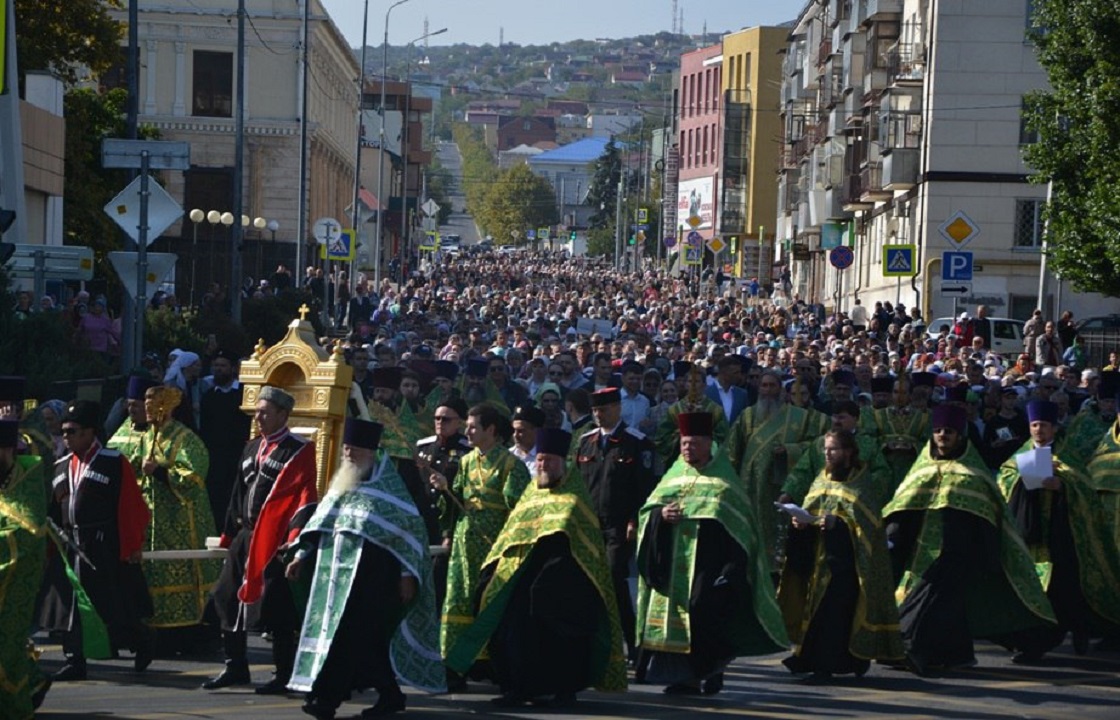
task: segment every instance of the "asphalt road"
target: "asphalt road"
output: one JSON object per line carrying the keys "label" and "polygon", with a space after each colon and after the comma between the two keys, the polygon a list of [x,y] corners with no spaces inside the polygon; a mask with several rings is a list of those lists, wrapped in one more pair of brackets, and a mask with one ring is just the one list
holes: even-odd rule
{"label": "asphalt road", "polygon": [[[491,717],[524,718],[635,718],[662,719],[746,717],[788,719],[823,718],[951,718],[965,720],[999,720],[1015,718],[1077,719],[1120,718],[1120,654],[1096,653],[1076,658],[1066,645],[1037,668],[1012,665],[1008,654],[993,646],[977,644],[978,667],[941,678],[923,678],[877,665],[863,679],[841,678],[828,685],[816,685],[792,678],[780,663],[782,655],[737,660],[728,671],[726,690],[714,697],[673,697],[662,695],[660,686],[635,686],[622,694],[581,693],[577,705],[564,710],[526,708],[521,711],[498,710],[488,703],[497,688],[474,684],[469,694],[433,696],[409,690],[408,719]],[[207,693],[197,686],[219,668],[216,656],[157,659],[145,674],[133,673],[130,659],[90,663],[90,681],[55,685],[37,716],[42,719],[83,718],[122,718],[141,720],[184,718],[235,720],[293,720],[303,717],[300,697],[258,697],[248,687]],[[268,679],[270,669],[268,647],[258,638],[250,641],[253,678],[259,683]],[[370,692],[340,707],[338,718],[355,717],[377,697]],[[62,660],[59,647],[48,645],[41,661],[46,670],[58,669]]]}
{"label": "asphalt road", "polygon": [[461,236],[461,243],[465,246],[477,244],[481,239],[478,229],[472,217],[463,212],[466,203],[466,199],[462,189],[462,159],[458,146],[451,142],[440,142],[436,147],[437,156],[441,165],[450,172],[453,182],[448,189],[448,199],[452,205],[452,212],[447,223],[439,228],[441,234],[457,234]]}

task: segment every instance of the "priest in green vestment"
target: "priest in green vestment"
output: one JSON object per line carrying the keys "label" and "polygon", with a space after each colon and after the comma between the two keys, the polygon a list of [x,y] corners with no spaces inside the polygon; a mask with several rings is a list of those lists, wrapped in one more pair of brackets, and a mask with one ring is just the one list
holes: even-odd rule
{"label": "priest in green vestment", "polygon": [[760,376],[757,403],[742,411],[731,429],[727,445],[728,455],[750,499],[757,523],[755,528],[759,537],[759,547],[766,549],[773,558],[778,540],[778,516],[773,503],[781,493],[781,487],[788,471],[807,447],[827,431],[827,416],[796,407],[785,401],[779,374],[768,369]]}
{"label": "priest in green vestment", "polygon": [[626,670],[616,598],[596,515],[578,469],[567,462],[572,434],[558,428],[540,428],[536,437],[534,480],[511,513],[482,566],[480,608],[474,623],[463,633],[446,662],[457,673],[466,673],[484,646],[488,647],[494,674],[503,694],[492,702],[501,707],[516,707],[529,703],[569,707],[576,699],[576,693],[591,685],[608,692],[626,689]]}
{"label": "priest in green vestment", "polygon": [[910,381],[907,377],[876,377],[871,380],[872,395],[889,394],[892,403],[886,407],[862,411],[860,421],[860,433],[875,438],[885,459],[891,470],[892,486],[897,488],[929,438],[930,422],[930,411],[912,408],[909,391]]}
{"label": "priest in green vestment", "polygon": [[[450,656],[460,635],[474,621],[474,604],[482,565],[503,527],[510,512],[517,504],[531,480],[525,464],[505,447],[510,428],[508,419],[493,405],[485,403],[469,408],[465,434],[475,448],[461,459],[455,478],[447,478],[437,472],[432,473],[430,481],[434,489],[445,495],[441,500],[445,509],[444,520],[451,531],[451,546],[446,595],[441,615],[440,648],[445,658]],[[449,684],[452,691],[463,689],[463,677],[452,677]]]}
{"label": "priest in green vestment", "polygon": [[972,641],[977,637],[1001,641],[1007,634],[1054,625],[1053,612],[1035,572],[1033,561],[1006,509],[1004,499],[977,448],[969,442],[966,410],[945,404],[932,410],[933,435],[883,512],[893,546],[902,632],[910,668],[919,674],[976,664]]}
{"label": "priest in green vestment", "polygon": [[[998,481],[1018,527],[1029,549],[1057,619],[1057,628],[1031,632],[1015,643],[1023,650],[1015,661],[1026,663],[1037,662],[1044,653],[1061,644],[1067,633],[1072,634],[1073,648],[1080,654],[1087,652],[1090,639],[1095,636],[1114,637],[1120,633],[1120,555],[1109,519],[1098,497],[1096,487],[1084,471],[1063,457],[1060,441],[1056,443],[1058,408],[1052,401],[1034,400],[1027,407],[1031,438],[1019,451],[1001,466]],[[1047,477],[1023,476],[1020,466],[1029,453],[1050,447],[1052,467]]]}
{"label": "priest in green vestment", "polygon": [[47,489],[41,458],[30,455],[15,455],[20,435],[18,421],[0,419],[0,674],[0,718],[7,720],[25,720],[34,716],[34,712],[45,695],[50,683],[39,669],[29,642],[46,555],[46,523]]}
{"label": "priest in green vestment", "polygon": [[[151,513],[144,549],[149,551],[172,550],[199,550],[205,548],[206,538],[217,534],[205,484],[209,463],[209,455],[201,439],[186,426],[172,418],[171,413],[183,397],[179,389],[168,386],[148,387],[144,395],[144,405],[148,426],[132,447],[116,447],[126,456],[136,473],[139,486]],[[143,569],[153,604],[153,614],[147,624],[157,628],[187,627],[200,624],[210,591],[220,572],[221,562],[213,560],[145,560]]]}
{"label": "priest in green vestment", "polygon": [[[1120,548],[1120,415],[1115,411],[1118,404],[1114,395],[1112,399],[1113,413],[1113,421],[1097,445],[1087,463],[1087,473],[1100,501],[1113,532],[1114,544]],[[1102,407],[1106,398],[1101,395]]]}
{"label": "priest in green vestment", "polygon": [[1120,391],[1120,371],[1107,371],[1101,373],[1096,396],[1086,401],[1064,432],[1063,455],[1069,462],[1086,470],[1097,453],[1098,447],[1102,442],[1106,442],[1109,432],[1116,420],[1117,396]]}
{"label": "priest in green vestment", "polygon": [[670,467],[679,456],[678,416],[683,413],[703,412],[712,414],[714,423],[713,438],[718,448],[724,446],[730,433],[728,421],[721,405],[705,396],[706,374],[701,366],[689,364],[685,374],[685,391],[680,400],[670,406],[655,431],[654,440],[655,449],[663,467]]}
{"label": "priest in green vestment", "polygon": [[400,390],[404,373],[403,368],[392,366],[375,368],[371,373],[373,397],[368,404],[368,418],[386,428],[381,440],[381,449],[391,457],[414,503],[421,511],[428,533],[428,544],[437,544],[440,539],[439,519],[431,504],[427,485],[421,477],[415,455],[416,442],[429,434],[410,404],[402,396]]}
{"label": "priest in green vestment", "polygon": [[880,509],[885,502],[882,486],[860,459],[855,435],[838,429],[824,435],[825,466],[814,481],[802,505],[808,516],[794,514],[777,598],[795,651],[783,663],[795,674],[811,674],[819,678],[851,673],[862,677],[872,660],[897,661],[903,656],[886,536]]}
{"label": "priest in green vestment", "polygon": [[[871,482],[877,486],[876,496],[884,503],[893,495],[893,489],[891,469],[883,455],[876,439],[860,431],[861,408],[854,402],[849,400],[833,402],[831,418],[831,430],[851,433],[859,450],[859,458]],[[820,436],[801,455],[783,483],[779,500],[783,502],[800,502],[806,495],[811,485],[825,467],[824,437]],[[881,505],[874,509],[879,510]]]}
{"label": "priest in green vestment", "polygon": [[714,421],[711,413],[682,413],[679,418],[680,457],[662,478],[639,513],[638,557],[639,587],[637,607],[638,677],[648,682],[666,684],[666,694],[716,694],[723,688],[723,670],[737,656],[773,654],[788,645],[774,596],[768,556],[758,544],[753,507],[725,452],[713,450]]}
{"label": "priest in green vestment", "polygon": [[380,717],[404,710],[407,701],[400,682],[431,692],[445,690],[445,675],[439,651],[434,587],[425,525],[389,455],[377,450],[384,431],[380,424],[356,418],[347,418],[342,442],[343,462],[333,478],[329,490],[300,534],[297,553],[285,570],[291,581],[308,572],[313,579],[288,689],[307,693],[304,712],[321,720],[332,720],[340,704],[350,698],[352,691],[373,688],[379,693],[376,704],[362,713],[362,717]]}
{"label": "priest in green vestment", "polygon": [[119,451],[129,459],[138,477],[141,475],[142,455],[140,448],[144,440],[149,425],[144,405],[145,394],[149,388],[156,387],[161,384],[147,375],[134,375],[129,377],[126,389],[125,408],[128,416],[105,445],[110,448]]}

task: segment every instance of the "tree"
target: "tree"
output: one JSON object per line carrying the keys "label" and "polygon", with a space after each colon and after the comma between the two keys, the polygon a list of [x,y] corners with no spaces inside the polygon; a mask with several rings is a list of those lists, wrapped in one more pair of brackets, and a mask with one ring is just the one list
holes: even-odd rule
{"label": "tree", "polygon": [[1120,220],[1120,196],[1115,192],[1120,180],[1120,92],[1116,69],[1120,64],[1120,46],[1114,41],[1120,33],[1120,5],[1093,0],[1037,0],[1032,36],[1039,49],[1039,60],[1048,73],[1051,89],[1034,93],[1027,100],[1027,119],[1039,139],[1026,150],[1026,159],[1035,169],[1035,182],[1052,182],[1052,199],[1044,215],[1047,222],[1048,258],[1052,268],[1079,291],[1092,291],[1114,296],[1120,295],[1120,246],[1114,239]]}
{"label": "tree", "polygon": [[490,186],[475,216],[481,226],[500,244],[506,244],[515,239],[524,239],[526,230],[556,224],[559,218],[554,190],[549,182],[533,174],[526,164],[520,163],[500,174]]}
{"label": "tree", "polygon": [[596,210],[590,219],[590,227],[599,229],[613,227],[619,183],[621,179],[621,157],[617,146],[612,138],[605,147],[603,153],[595,162],[594,173],[588,191],[586,204]]}
{"label": "tree", "polygon": [[123,7],[120,0],[15,0],[17,44],[17,62],[21,77],[31,70],[48,70],[54,72],[68,85],[73,85],[82,79],[81,74],[87,72],[94,77],[103,73],[120,60],[120,43],[123,26],[109,15],[108,9]]}

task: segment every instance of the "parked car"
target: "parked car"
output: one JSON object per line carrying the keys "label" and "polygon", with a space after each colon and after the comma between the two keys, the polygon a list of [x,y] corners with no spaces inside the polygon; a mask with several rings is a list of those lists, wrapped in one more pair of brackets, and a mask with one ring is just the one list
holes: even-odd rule
{"label": "parked car", "polygon": [[[989,350],[1005,356],[1017,355],[1023,351],[1023,321],[1007,318],[985,317],[989,326],[986,335],[990,340],[987,344]],[[926,336],[933,339],[937,338],[943,326],[947,326],[951,334],[956,321],[954,317],[943,317],[932,320],[927,327]]]}

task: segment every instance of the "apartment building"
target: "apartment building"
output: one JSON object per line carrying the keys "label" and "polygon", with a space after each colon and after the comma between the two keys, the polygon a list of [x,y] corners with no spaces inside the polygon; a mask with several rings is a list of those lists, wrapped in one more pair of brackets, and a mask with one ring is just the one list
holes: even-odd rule
{"label": "apartment building", "polygon": [[[1026,319],[1035,307],[1070,309],[1078,316],[1101,313],[1102,304],[1115,305],[1095,295],[1075,294],[1057,281],[1044,299],[1037,296],[1046,185],[1032,184],[1022,148],[1033,140],[1023,120],[1024,97],[1048,83],[1027,34],[1029,1],[987,0],[979,4],[930,0],[830,0],[806,3],[785,48],[781,96],[783,148],[778,186],[778,228],[782,261],[792,264],[795,291],[804,298],[847,310],[858,296],[865,305],[888,301],[922,309],[927,320],[986,305],[993,315]],[[843,271],[830,265],[829,254],[839,244],[851,248],[854,263]]]}

